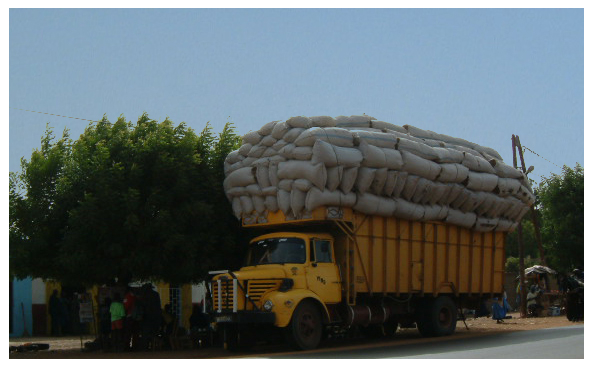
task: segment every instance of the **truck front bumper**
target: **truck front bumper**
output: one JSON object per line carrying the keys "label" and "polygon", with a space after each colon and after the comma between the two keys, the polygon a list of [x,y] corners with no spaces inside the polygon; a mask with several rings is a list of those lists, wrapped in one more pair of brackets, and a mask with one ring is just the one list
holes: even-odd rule
{"label": "truck front bumper", "polygon": [[236,312],[218,312],[214,313],[214,321],[219,324],[227,323],[238,324],[275,324],[275,313],[271,312],[251,311],[238,311]]}

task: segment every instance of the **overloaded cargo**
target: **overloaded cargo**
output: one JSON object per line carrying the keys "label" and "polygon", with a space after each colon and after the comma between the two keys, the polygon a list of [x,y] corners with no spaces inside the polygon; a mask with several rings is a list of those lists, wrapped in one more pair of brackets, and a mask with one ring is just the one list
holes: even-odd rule
{"label": "overloaded cargo", "polygon": [[287,220],[308,219],[316,208],[327,206],[350,207],[360,213],[427,222],[444,222],[479,231],[512,231],[534,202],[535,198],[524,174],[503,162],[502,157],[493,149],[461,139],[407,125],[399,126],[362,115],[331,117],[327,116],[293,117],[285,121],[273,121],[243,137],[242,146],[226,157],[224,189],[235,214],[246,225],[267,222],[268,213],[281,211]]}

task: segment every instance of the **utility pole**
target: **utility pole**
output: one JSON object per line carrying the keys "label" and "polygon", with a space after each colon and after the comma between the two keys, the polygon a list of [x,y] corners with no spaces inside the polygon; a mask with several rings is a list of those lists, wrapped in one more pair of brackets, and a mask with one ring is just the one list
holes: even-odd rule
{"label": "utility pole", "polygon": [[[538,249],[542,265],[546,266],[546,262],[541,238],[540,229],[536,212],[534,205],[531,208],[531,213],[535,232],[535,236],[537,241]],[[523,155],[523,150],[518,136],[515,136],[516,146],[518,150],[521,162],[522,169],[526,177],[528,172],[527,171]]]}
{"label": "utility pole", "polygon": [[[518,234],[519,256],[519,269],[520,277],[519,281],[520,285],[520,311],[521,317],[527,317],[526,306],[526,294],[525,283],[524,260],[524,247],[523,243],[522,222],[520,221],[518,225]],[[513,164],[514,168],[518,169],[517,160],[516,150],[517,146],[517,140],[515,135],[512,135]]]}

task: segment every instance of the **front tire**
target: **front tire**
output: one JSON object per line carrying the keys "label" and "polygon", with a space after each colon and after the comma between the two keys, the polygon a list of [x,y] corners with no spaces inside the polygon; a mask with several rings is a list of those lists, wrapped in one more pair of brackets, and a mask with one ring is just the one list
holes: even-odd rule
{"label": "front tire", "polygon": [[290,336],[293,344],[297,348],[303,350],[308,350],[316,348],[319,344],[322,338],[323,326],[321,314],[317,306],[313,302],[305,300],[299,304],[294,313],[292,319],[290,326]]}

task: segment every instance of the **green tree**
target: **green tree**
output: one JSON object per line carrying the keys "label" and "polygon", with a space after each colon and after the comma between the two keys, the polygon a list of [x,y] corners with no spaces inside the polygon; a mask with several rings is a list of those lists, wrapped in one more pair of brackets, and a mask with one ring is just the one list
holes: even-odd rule
{"label": "green tree", "polygon": [[543,178],[537,192],[539,198],[542,223],[541,230],[547,261],[550,267],[560,271],[569,271],[574,268],[583,268],[584,264],[584,169],[577,163],[574,169],[563,166],[562,175],[553,174],[550,178]]}
{"label": "green tree", "polygon": [[30,161],[22,159],[20,173],[10,173],[10,272],[18,277],[31,276],[90,284],[107,282],[115,278],[124,281],[151,279],[180,283],[201,280],[211,268],[234,267],[240,262],[240,224],[232,215],[230,205],[223,192],[223,161],[227,154],[238,147],[240,140],[229,122],[217,137],[208,123],[201,133],[197,134],[183,123],[176,126],[167,118],[161,124],[143,114],[134,125],[121,117],[112,125],[105,116],[100,122],[88,126],[78,140],[72,142],[66,131],[58,141],[49,128],[42,139],[41,149],[33,151]]}

